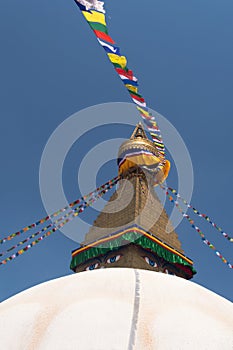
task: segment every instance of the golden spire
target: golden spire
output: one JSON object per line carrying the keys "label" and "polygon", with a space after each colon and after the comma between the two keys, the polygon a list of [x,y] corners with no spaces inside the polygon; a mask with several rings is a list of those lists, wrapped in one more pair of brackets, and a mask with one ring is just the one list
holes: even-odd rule
{"label": "golden spire", "polygon": [[[139,122],[129,139],[120,146],[118,159],[119,171],[121,178],[117,189],[113,194],[108,202],[93,224],[86,236],[81,248],[73,252],[72,259],[71,268],[77,272],[82,271],[86,265],[82,263],[87,259],[87,264],[91,257],[101,257],[108,252],[112,252],[125,246],[124,253],[127,257],[118,264],[107,267],[124,267],[143,268],[151,270],[151,266],[145,265],[145,261],[140,260],[142,255],[142,250],[155,254],[158,259],[157,263],[159,267],[155,270],[164,272],[165,266],[169,265],[170,270],[173,269],[175,274],[185,278],[192,278],[192,261],[185,257],[178,236],[175,232],[164,208],[154,190],[154,179],[153,171],[150,171],[150,167],[156,168],[160,161],[157,156],[158,154],[153,142],[148,139],[143,127]],[[180,263],[179,266],[188,265],[187,271],[177,268],[176,263]],[[95,267],[100,263],[96,262]]]}

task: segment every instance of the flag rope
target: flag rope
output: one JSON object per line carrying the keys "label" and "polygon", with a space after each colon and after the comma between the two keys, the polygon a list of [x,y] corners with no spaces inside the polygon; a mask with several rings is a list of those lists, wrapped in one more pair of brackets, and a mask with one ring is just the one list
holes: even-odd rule
{"label": "flag rope", "polygon": [[[23,244],[45,231],[51,228],[50,230],[32,242],[5,259],[0,261],[0,265],[3,265],[21,255],[44,239],[48,237],[62,227],[67,223],[71,221],[81,213],[88,207],[92,205],[95,201],[103,196],[110,189],[117,184],[121,177],[119,176],[111,180],[107,183],[99,187],[99,192],[93,196],[87,195],[81,198],[88,199],[84,203],[79,205],[78,207],[73,209],[68,213],[62,217],[58,219],[52,224],[51,224],[22,241],[16,245],[10,248],[5,252],[0,254],[1,256]],[[56,225],[54,224],[61,221],[63,220],[60,224]],[[96,191],[90,192],[95,194]],[[105,185],[108,184],[108,186]]]}
{"label": "flag rope", "polygon": [[164,190],[169,191],[174,194],[177,198],[177,199],[182,201],[188,208],[192,209],[195,214],[200,217],[204,219],[213,227],[225,237],[228,241],[233,242],[233,237],[231,237],[220,227],[215,223],[213,221],[210,217],[205,214],[202,213],[196,209],[188,202],[174,189],[170,187],[164,187],[162,184],[161,187]]}
{"label": "flag rope", "polygon": [[121,55],[119,47],[115,45],[116,43],[109,35],[107,26],[104,6],[104,2],[98,1],[87,2],[86,0],[74,0],[76,4],[80,9],[83,15],[96,37],[99,43],[105,51],[109,60],[113,65],[115,70],[129,93],[131,98],[144,122],[153,140],[161,160],[161,167],[165,159],[165,148],[161,133],[154,116],[150,113],[145,100],[142,95],[139,94],[138,89],[138,80],[134,75],[133,71],[127,68],[127,60],[125,56]]}
{"label": "flag rope", "polygon": [[204,234],[199,227],[195,225],[194,221],[189,215],[185,213],[179,204],[179,202],[172,197],[169,193],[169,192],[164,186],[160,186],[165,192],[170,202],[173,203],[180,213],[181,213],[183,217],[187,219],[192,228],[199,234],[204,244],[208,246],[210,249],[214,250],[216,255],[221,259],[223,263],[227,264],[228,267],[232,269],[233,267],[233,266],[230,262],[225,259],[219,251],[217,251],[216,247],[206,238]]}
{"label": "flag rope", "polygon": [[99,191],[110,183],[115,181],[119,182],[119,175],[96,189],[88,194],[72,202],[63,208],[47,216],[32,224],[27,226],[16,232],[2,239],[0,239],[0,244],[2,244],[13,239],[13,238],[22,234],[48,221],[64,212],[68,209],[73,207],[81,202],[86,200],[88,197],[93,196]]}

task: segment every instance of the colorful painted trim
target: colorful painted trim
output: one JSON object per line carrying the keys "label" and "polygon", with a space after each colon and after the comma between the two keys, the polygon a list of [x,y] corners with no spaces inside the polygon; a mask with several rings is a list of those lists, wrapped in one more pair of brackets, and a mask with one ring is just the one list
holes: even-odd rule
{"label": "colorful painted trim", "polygon": [[[131,148],[129,152],[129,150],[124,151],[120,156],[117,161],[119,168],[124,160],[124,159],[136,156],[142,156],[149,157],[150,160],[151,158],[151,162],[149,162],[155,164],[155,159],[157,165],[159,163],[159,159],[156,155],[149,151],[142,148]],[[141,163],[144,164],[144,157],[141,157]],[[140,161],[140,158],[139,159]]]}
{"label": "colorful painted trim", "polygon": [[72,252],[72,259],[70,267],[73,271],[76,266],[82,263],[87,260],[106,253],[108,251],[117,249],[125,243],[125,241],[139,245],[144,249],[148,249],[155,253],[159,256],[163,258],[167,261],[175,264],[176,263],[187,266],[191,269],[192,273],[194,274],[197,272],[192,268],[193,263],[190,259],[157,238],[153,236],[139,227],[134,226],[126,229],[126,230],[114,233],[109,236],[105,237],[86,246],[83,246],[77,249]]}

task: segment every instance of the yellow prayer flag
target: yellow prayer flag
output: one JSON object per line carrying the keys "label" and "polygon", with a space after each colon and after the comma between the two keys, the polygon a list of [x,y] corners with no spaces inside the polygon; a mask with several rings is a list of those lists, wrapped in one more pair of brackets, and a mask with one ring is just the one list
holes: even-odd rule
{"label": "yellow prayer flag", "polygon": [[102,13],[96,11],[92,11],[91,13],[84,11],[82,11],[83,14],[85,18],[88,22],[93,22],[100,23],[106,26],[105,15]]}
{"label": "yellow prayer flag", "polygon": [[148,112],[141,108],[137,106],[137,108],[141,114],[142,113],[144,116],[148,116],[149,117],[150,116],[149,112]]}
{"label": "yellow prayer flag", "polygon": [[138,92],[138,88],[132,85],[128,84],[125,85],[127,89],[136,93]]}
{"label": "yellow prayer flag", "polygon": [[126,67],[127,63],[126,57],[124,56],[120,56],[116,54],[108,53],[108,56],[110,60],[112,63],[116,63],[120,65],[123,70]]}

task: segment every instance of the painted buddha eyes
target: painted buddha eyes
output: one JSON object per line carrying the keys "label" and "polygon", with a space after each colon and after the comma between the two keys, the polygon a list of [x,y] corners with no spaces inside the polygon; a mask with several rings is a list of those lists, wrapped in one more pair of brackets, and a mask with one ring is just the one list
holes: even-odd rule
{"label": "painted buddha eyes", "polygon": [[99,263],[94,263],[90,265],[86,268],[86,271],[90,271],[96,269],[99,265]]}
{"label": "painted buddha eyes", "polygon": [[[85,270],[87,271],[91,271],[96,269],[98,268],[102,268],[99,266],[103,263],[103,260],[101,264],[99,262],[93,263],[87,267],[86,268]],[[117,262],[121,257],[121,255],[116,255],[111,257],[106,260],[106,263],[111,264]],[[101,267],[104,268],[104,266]]]}
{"label": "painted buddha eyes", "polygon": [[118,261],[119,261],[119,260],[121,257],[121,255],[115,255],[117,256],[113,256],[107,259],[107,263],[110,264],[114,263]]}
{"label": "painted buddha eyes", "polygon": [[153,267],[158,267],[157,263],[153,260],[146,256],[144,258],[148,265],[152,266]]}

